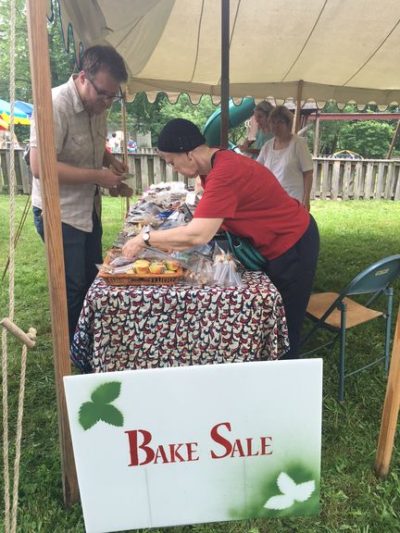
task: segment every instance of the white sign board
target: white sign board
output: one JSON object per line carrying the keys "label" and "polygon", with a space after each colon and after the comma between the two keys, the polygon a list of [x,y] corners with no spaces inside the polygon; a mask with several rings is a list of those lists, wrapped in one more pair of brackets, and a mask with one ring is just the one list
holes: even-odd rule
{"label": "white sign board", "polygon": [[322,360],[308,360],[257,362],[128,371],[64,377],[66,397],[85,524],[88,532],[104,532],[130,529],[231,520],[254,517],[278,517],[317,513],[319,509],[322,385]]}

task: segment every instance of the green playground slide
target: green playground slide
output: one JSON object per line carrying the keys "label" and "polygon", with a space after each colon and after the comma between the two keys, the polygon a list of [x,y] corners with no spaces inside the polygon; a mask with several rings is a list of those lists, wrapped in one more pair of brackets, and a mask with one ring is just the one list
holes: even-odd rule
{"label": "green playground slide", "polygon": [[[238,106],[230,98],[229,105],[229,128],[236,127],[252,116],[255,106],[255,102],[253,98],[244,98]],[[209,146],[219,146],[220,142],[221,107],[219,107],[208,119],[204,127],[203,133]],[[233,149],[233,144],[229,146]]]}

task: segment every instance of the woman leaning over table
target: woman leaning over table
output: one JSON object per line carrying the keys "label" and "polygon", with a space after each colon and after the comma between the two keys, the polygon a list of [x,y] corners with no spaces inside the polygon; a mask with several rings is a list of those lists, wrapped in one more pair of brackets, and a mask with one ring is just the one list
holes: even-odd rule
{"label": "woman leaning over table", "polygon": [[297,135],[292,133],[293,115],[285,106],[278,106],[269,114],[269,124],[274,137],[266,142],[262,148],[258,157],[257,161],[262,164],[272,172],[289,195],[298,200],[304,205],[308,211],[310,208],[310,198],[313,176],[313,162],[305,139]]}
{"label": "woman leaning over table", "polygon": [[158,144],[161,157],[177,171],[188,177],[201,176],[204,192],[191,222],[186,226],[160,231],[145,232],[127,241],[123,248],[123,254],[127,257],[140,256],[142,249],[149,245],[156,248],[171,250],[182,250],[209,242],[221,227],[240,237],[247,237],[267,261],[266,272],[281,294],[285,308],[291,349],[285,358],[298,358],[298,347],[301,329],[315,273],[319,247],[319,236],[315,221],[300,203],[290,198],[270,171],[251,159],[231,151],[208,147],[198,127],[184,119],[172,119],[161,131]]}

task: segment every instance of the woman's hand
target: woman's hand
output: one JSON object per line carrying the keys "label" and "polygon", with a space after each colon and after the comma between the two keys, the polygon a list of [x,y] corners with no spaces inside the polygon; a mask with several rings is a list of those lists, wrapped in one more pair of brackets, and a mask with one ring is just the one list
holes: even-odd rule
{"label": "woman's hand", "polygon": [[310,198],[303,198],[303,199],[302,203],[306,210],[309,211],[310,211]]}
{"label": "woman's hand", "polygon": [[122,255],[127,258],[132,258],[138,256],[144,247],[146,246],[141,235],[141,233],[133,238],[128,240],[125,244],[122,249]]}

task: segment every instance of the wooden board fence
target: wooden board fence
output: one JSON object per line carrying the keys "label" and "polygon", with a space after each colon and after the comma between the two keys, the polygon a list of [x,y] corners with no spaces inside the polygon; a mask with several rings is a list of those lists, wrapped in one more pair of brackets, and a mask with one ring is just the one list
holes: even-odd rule
{"label": "wooden board fence", "polygon": [[[31,190],[31,176],[30,171],[23,157],[23,150],[17,149],[15,152],[15,162],[16,184],[18,194],[30,194]],[[0,149],[0,191],[7,194],[9,191],[9,180],[10,158],[10,152],[6,149]]]}
{"label": "wooden board fence", "polygon": [[[353,200],[365,199],[371,200],[375,199],[400,200],[400,160],[375,160],[371,159],[359,160],[348,160],[318,157],[314,159],[314,180],[311,195],[312,199]],[[151,185],[161,182],[181,181],[192,185],[193,181],[177,173],[160,158],[155,150],[151,148],[144,148],[128,155],[129,172],[134,176],[127,183],[132,187],[136,194],[140,194]],[[29,170],[23,158],[23,150],[16,150],[17,193],[30,194],[31,186],[31,178]],[[0,191],[8,194],[9,156],[8,150],[0,149]]]}
{"label": "wooden board fence", "polygon": [[312,199],[340,199],[345,200],[360,199],[371,200],[375,199],[400,200],[400,160],[346,160],[331,158],[314,158],[314,181],[312,192]]}

